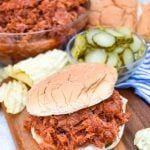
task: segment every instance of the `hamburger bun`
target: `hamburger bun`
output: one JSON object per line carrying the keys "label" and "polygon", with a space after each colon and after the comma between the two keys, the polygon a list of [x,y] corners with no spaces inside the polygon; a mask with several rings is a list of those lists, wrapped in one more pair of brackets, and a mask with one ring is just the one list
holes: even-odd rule
{"label": "hamburger bun", "polygon": [[[85,147],[79,148],[79,150],[110,150],[117,146],[120,141],[121,138],[124,132],[124,129],[125,125],[123,125],[119,127],[119,131],[115,141],[110,145],[107,147],[101,148],[103,149],[97,148],[97,147],[93,145],[89,145]],[[35,133],[34,127],[33,129],[32,127],[31,132],[32,136],[35,141],[39,144],[43,143],[43,141],[42,137],[41,137]],[[126,111],[127,98],[126,100],[123,96],[122,99],[122,105],[123,103],[122,108],[124,114]]]}
{"label": "hamburger bun", "polygon": [[77,111],[97,104],[103,101],[112,95],[114,88],[114,86],[117,80],[117,73],[116,69],[110,66],[104,64],[92,63],[82,63],[78,64],[75,64],[67,66],[66,68],[50,76],[36,85],[32,87],[30,91],[28,93],[27,108],[27,112],[32,115],[37,116],[42,116],[59,115],[72,113]]}

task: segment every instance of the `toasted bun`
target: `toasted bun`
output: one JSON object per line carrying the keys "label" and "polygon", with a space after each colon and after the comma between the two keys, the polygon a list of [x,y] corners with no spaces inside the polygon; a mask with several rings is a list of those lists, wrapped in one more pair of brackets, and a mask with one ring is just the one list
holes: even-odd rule
{"label": "toasted bun", "polygon": [[[110,150],[116,147],[120,141],[122,136],[123,136],[124,130],[125,125],[123,125],[119,127],[119,131],[115,141],[109,146],[107,147],[101,148],[103,149],[97,148],[97,147],[93,145],[89,145],[85,147],[79,148],[79,150]],[[43,139],[38,135],[36,134],[34,128],[32,128],[31,131],[32,136],[35,141],[39,144],[43,143]],[[122,107],[124,114],[126,110],[127,99],[126,99],[122,97],[122,101],[123,105]]]}
{"label": "toasted bun", "polygon": [[64,69],[59,72],[56,73],[31,88],[32,89],[28,92],[27,109],[28,113],[32,114],[30,115],[41,116],[58,115],[72,113],[81,109],[89,107],[99,103],[103,101],[112,95],[117,78],[117,73],[116,69],[110,66],[102,64],[94,63],[79,63],[81,64],[76,64],[70,65]]}

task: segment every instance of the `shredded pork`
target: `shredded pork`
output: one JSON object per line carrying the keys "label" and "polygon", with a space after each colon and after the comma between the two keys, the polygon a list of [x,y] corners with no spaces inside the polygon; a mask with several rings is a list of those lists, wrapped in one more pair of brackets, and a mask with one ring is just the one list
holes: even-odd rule
{"label": "shredded pork", "polygon": [[100,148],[101,148],[106,145],[110,145],[115,139],[117,135],[119,128],[119,126],[127,122],[129,118],[130,114],[128,113],[123,113],[122,110],[122,102],[119,93],[116,91],[114,91],[113,95],[108,99],[103,102],[89,108],[84,109],[71,114],[54,116],[44,117],[29,116],[29,117],[25,122],[25,127],[30,133],[32,126],[35,130],[36,134],[40,135],[44,141],[44,142],[40,144],[40,148],[44,150],[73,150],[79,147],[85,146],[91,144],[92,144]]}
{"label": "shredded pork", "polygon": [[70,24],[71,23],[82,13],[85,12],[85,8],[83,6],[86,2],[86,0],[4,0],[0,0],[0,32],[9,32],[14,33],[39,31],[41,30],[45,30]]}

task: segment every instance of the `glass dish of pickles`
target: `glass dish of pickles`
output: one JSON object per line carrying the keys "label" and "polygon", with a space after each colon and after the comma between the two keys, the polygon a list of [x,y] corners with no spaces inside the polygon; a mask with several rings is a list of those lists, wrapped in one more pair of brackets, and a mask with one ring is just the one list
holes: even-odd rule
{"label": "glass dish of pickles", "polygon": [[111,28],[98,27],[90,29],[89,29],[78,34],[73,37],[69,42],[67,46],[67,51],[74,62],[89,62],[104,63],[110,65],[111,65],[117,69],[118,71],[119,76],[118,83],[123,81],[130,77],[130,76],[139,65],[142,61],[146,53],[146,44],[144,40],[136,34],[131,31],[130,29],[122,27],[116,28]]}

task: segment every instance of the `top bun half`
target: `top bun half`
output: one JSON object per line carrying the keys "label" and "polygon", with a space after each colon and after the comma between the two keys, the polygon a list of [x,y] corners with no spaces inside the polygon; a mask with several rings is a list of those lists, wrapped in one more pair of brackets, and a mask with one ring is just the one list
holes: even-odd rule
{"label": "top bun half", "polygon": [[66,68],[52,75],[47,78],[31,88],[32,89],[28,92],[27,109],[28,113],[32,115],[39,116],[45,116],[56,115],[67,114],[75,112],[81,109],[83,109],[97,104],[105,100],[111,96],[113,92],[115,83],[116,83],[117,79],[117,73],[116,69],[110,66],[104,64],[92,63],[78,63],[80,64],[75,64],[67,66]]}

